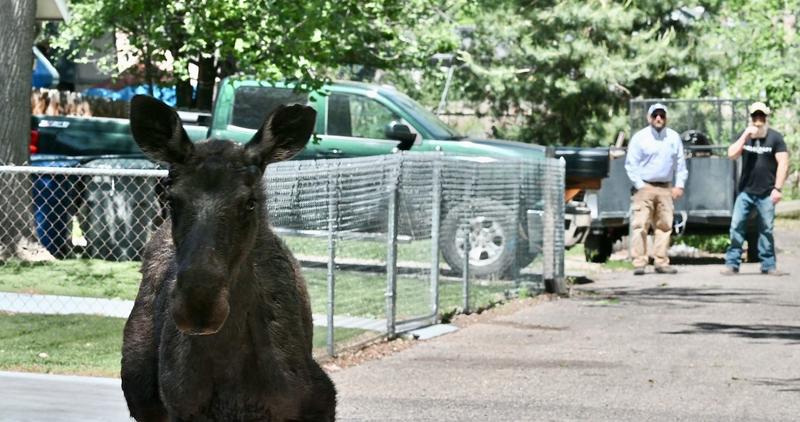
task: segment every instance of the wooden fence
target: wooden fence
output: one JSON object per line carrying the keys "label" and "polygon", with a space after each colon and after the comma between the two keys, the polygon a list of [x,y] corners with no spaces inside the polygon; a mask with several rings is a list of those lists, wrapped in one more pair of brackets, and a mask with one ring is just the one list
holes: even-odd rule
{"label": "wooden fence", "polygon": [[54,89],[33,89],[31,96],[31,107],[33,115],[52,115],[56,116],[67,115],[71,116],[127,118],[129,113],[129,102],[90,96],[85,96],[77,92],[61,91]]}

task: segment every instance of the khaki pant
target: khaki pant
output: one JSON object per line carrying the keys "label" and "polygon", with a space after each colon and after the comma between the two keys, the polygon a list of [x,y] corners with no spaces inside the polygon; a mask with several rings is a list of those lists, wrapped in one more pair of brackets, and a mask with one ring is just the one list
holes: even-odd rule
{"label": "khaki pant", "polygon": [[658,187],[646,184],[643,188],[638,190],[632,197],[632,230],[631,239],[632,245],[631,250],[634,267],[644,267],[648,264],[647,238],[651,226],[654,232],[653,254],[656,268],[669,265],[669,259],[667,254],[670,244],[670,237],[672,229],[674,207],[670,187]]}

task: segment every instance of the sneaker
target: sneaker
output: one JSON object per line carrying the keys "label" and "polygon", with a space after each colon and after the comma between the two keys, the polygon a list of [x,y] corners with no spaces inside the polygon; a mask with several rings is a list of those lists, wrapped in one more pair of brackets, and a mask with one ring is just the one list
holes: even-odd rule
{"label": "sneaker", "polygon": [[721,270],[720,273],[727,276],[735,275],[739,273],[739,268],[736,267],[726,266],[725,269]]}
{"label": "sneaker", "polygon": [[659,266],[655,267],[655,269],[656,273],[665,274],[675,274],[678,272],[675,268],[668,265],[666,266]]}
{"label": "sneaker", "polygon": [[639,276],[644,275],[645,273],[645,267],[636,267],[633,272],[634,275]]}
{"label": "sneaker", "polygon": [[787,273],[781,271],[775,268],[771,268],[773,269],[765,270],[761,270],[761,273],[765,275],[778,276],[788,275],[787,274]]}

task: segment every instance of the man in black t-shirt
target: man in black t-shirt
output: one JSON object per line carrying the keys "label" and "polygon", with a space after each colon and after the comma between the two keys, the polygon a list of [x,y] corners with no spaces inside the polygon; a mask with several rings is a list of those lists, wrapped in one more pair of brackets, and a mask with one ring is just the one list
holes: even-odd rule
{"label": "man in black t-shirt", "polygon": [[782,134],[770,128],[766,122],[771,110],[762,102],[755,102],[749,108],[751,124],[728,149],[728,158],[735,159],[742,156],[742,170],[739,188],[740,192],[735,201],[730,230],[730,245],[725,256],[726,268],[721,272],[726,275],[738,274],[742,252],[742,245],[745,239],[747,218],[752,209],[757,210],[759,235],[757,245],[762,274],[781,275],[776,266],[773,231],[775,212],[775,206],[782,198],[782,188],[788,173],[789,155]]}

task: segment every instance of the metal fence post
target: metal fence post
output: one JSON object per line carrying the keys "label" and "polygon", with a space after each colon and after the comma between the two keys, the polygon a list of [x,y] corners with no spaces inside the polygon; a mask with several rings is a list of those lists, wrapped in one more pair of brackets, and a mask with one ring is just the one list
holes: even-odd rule
{"label": "metal fence post", "polygon": [[515,246],[515,251],[514,259],[512,263],[512,271],[511,275],[514,281],[515,285],[519,286],[520,280],[521,266],[520,262],[523,256],[523,251],[526,245],[520,241],[523,237],[520,232],[522,218],[521,216],[525,207],[522,203],[523,199],[522,193],[524,181],[524,168],[525,162],[521,160],[515,163],[516,170],[516,174],[517,182],[514,186],[514,190],[513,195],[515,207],[514,218],[511,235]]}
{"label": "metal fence post", "polygon": [[470,297],[469,281],[470,275],[469,270],[470,252],[471,248],[470,243],[470,226],[468,221],[463,225],[464,229],[464,256],[462,273],[463,277],[463,313],[469,313],[470,305],[469,297]]}
{"label": "metal fence post", "polygon": [[399,200],[399,181],[402,169],[402,164],[403,160],[402,155],[396,155],[391,157],[395,160],[395,164],[392,169],[395,173],[392,176],[389,187],[389,197],[387,227],[387,259],[386,266],[387,276],[386,305],[387,337],[393,338],[396,332],[396,320],[397,262],[397,231]]}
{"label": "metal fence post", "polygon": [[[633,207],[630,203],[629,208],[627,213],[628,223],[627,229],[628,229],[626,246],[627,252],[627,260],[630,261],[632,260],[632,237],[633,233],[632,228],[632,221],[634,217],[633,212]],[[647,240],[645,238],[645,243]]]}
{"label": "metal fence post", "polygon": [[556,208],[555,235],[557,249],[555,268],[556,293],[561,294],[567,294],[568,292],[566,285],[565,264],[565,209],[566,207],[564,194],[566,186],[566,162],[563,156],[558,159],[558,168],[557,186],[554,192],[554,204]]}
{"label": "metal fence post", "polygon": [[[546,290],[551,293],[566,294],[566,288],[563,275],[563,265],[558,264],[564,260],[558,261],[557,253],[563,254],[563,244],[557,246],[556,236],[559,226],[563,226],[563,212],[559,213],[559,209],[563,209],[563,204],[560,208],[557,200],[563,202],[563,189],[560,189],[559,176],[563,167],[563,161],[548,159],[545,165],[545,197],[543,226],[544,230],[543,237],[544,280]],[[558,217],[562,219],[562,225],[557,224]],[[561,245],[561,250],[556,250]]]}
{"label": "metal fence post", "polygon": [[335,343],[334,324],[335,300],[335,273],[336,239],[336,231],[338,224],[338,165],[335,177],[332,171],[329,175],[327,187],[328,191],[328,252],[327,275],[327,292],[328,296],[327,311],[327,350],[329,356],[334,356],[335,352],[334,343]]}
{"label": "metal fence post", "polygon": [[434,158],[433,167],[432,202],[431,225],[431,267],[430,284],[432,319],[432,323],[438,322],[439,302],[439,268],[440,264],[439,257],[440,253],[439,244],[440,232],[442,187],[441,186],[441,160],[438,156]]}
{"label": "metal fence post", "polygon": [[[552,201],[552,193],[554,180],[552,167],[553,159],[549,158],[542,164],[544,184],[543,193],[544,199],[542,229],[543,227],[542,241],[543,275],[546,291],[550,292],[554,292],[553,279],[554,267],[553,269],[554,239],[554,213]],[[551,148],[548,146],[548,157],[552,157]]]}

